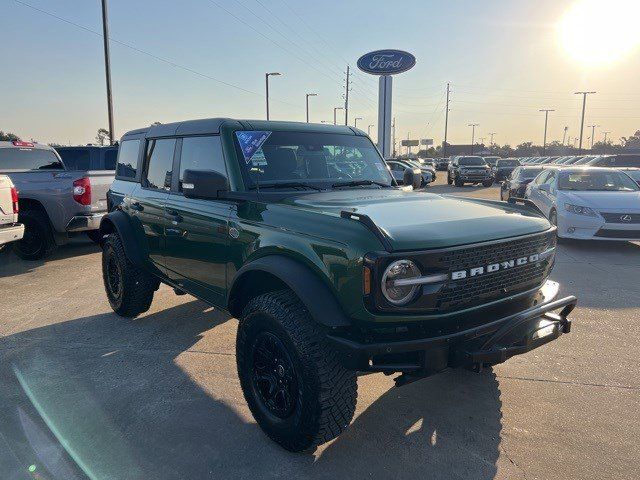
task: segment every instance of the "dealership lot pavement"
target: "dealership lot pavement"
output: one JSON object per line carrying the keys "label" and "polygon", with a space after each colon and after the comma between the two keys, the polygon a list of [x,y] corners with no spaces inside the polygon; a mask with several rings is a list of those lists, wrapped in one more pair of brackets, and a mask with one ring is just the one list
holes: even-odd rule
{"label": "dealership lot pavement", "polygon": [[[22,262],[12,255],[0,254],[0,479],[82,479],[310,478],[617,479],[636,479],[640,468],[640,346],[640,245],[629,243],[562,243],[552,278],[562,283],[562,293],[579,296],[572,333],[549,345],[479,375],[464,371],[452,371],[397,389],[390,378],[380,374],[360,377],[358,407],[352,426],[340,437],[311,454],[289,454],[267,439],[254,422],[243,399],[236,376],[234,350],[237,321],[188,296],[178,296],[164,286],[156,294],[151,310],[136,320],[123,320],[111,312],[102,288],[99,248],[83,241],[62,247],[48,262]],[[476,187],[453,188],[443,184],[444,172],[439,172],[439,181],[429,191],[498,199],[498,188]]]}

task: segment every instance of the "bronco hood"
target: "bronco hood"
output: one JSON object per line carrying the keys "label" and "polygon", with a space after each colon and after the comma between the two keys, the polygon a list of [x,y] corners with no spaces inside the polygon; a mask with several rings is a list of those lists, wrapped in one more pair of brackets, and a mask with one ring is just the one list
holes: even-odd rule
{"label": "bronco hood", "polygon": [[372,189],[353,189],[314,194],[286,199],[284,203],[297,207],[334,215],[339,215],[343,211],[367,215],[388,238],[393,250],[415,250],[446,247],[481,242],[529,234],[547,230],[551,227],[546,219],[527,208],[500,202],[494,202],[461,197],[446,196],[422,192],[416,192],[393,189],[376,190]]}

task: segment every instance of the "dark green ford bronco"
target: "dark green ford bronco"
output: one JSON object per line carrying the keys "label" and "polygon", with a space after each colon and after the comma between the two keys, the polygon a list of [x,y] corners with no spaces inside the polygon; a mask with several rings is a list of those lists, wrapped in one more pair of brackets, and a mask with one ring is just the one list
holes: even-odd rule
{"label": "dark green ford bronco", "polygon": [[[236,349],[238,373],[245,398],[257,422],[274,441],[293,451],[305,450],[338,436],[349,424],[355,411],[358,373],[398,373],[397,386],[456,366],[480,370],[550,342],[571,329],[567,315],[577,303],[574,297],[555,300],[559,285],[547,280],[555,260],[555,227],[528,205],[437,195],[397,185],[375,146],[363,132],[349,127],[282,122],[206,119],[154,126],[126,133],[121,140],[115,181],[108,195],[109,213],[101,223],[105,292],[114,311],[125,317],[135,317],[148,309],[161,282],[224,310],[239,319]],[[403,183],[412,184],[421,179],[409,169]]]}

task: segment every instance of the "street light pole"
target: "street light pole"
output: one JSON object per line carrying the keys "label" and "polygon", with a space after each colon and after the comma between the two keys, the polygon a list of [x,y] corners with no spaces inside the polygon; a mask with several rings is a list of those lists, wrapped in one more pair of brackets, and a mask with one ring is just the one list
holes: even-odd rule
{"label": "street light pole", "polygon": [[494,144],[494,135],[497,133],[495,132],[491,132],[489,133],[490,137],[490,145],[493,146]]}
{"label": "street light pole", "polygon": [[337,123],[337,118],[336,113],[337,115],[337,110],[342,110],[345,108],[343,107],[334,107],[334,125],[338,124]]}
{"label": "street light pole", "polygon": [[588,126],[588,128],[592,128],[592,132],[590,144],[590,148],[593,148],[593,146],[595,135],[595,128],[600,127],[600,125],[593,124],[593,125]]}
{"label": "street light pole", "polygon": [[550,109],[542,109],[538,110],[541,112],[545,112],[545,124],[544,129],[543,150],[543,155],[545,154],[546,148],[547,128],[548,118],[548,114],[549,112],[553,112],[556,110]]}
{"label": "street light pole", "polygon": [[605,131],[603,132],[604,136],[604,141],[605,145],[607,141],[607,135],[612,132],[608,131]]}
{"label": "street light pole", "polygon": [[279,76],[282,74],[278,72],[271,72],[269,73],[265,73],[266,99],[266,119],[269,120],[269,77],[272,76]]}
{"label": "street light pole", "polygon": [[472,127],[472,133],[471,150],[471,154],[473,154],[474,143],[475,139],[475,127],[480,125],[476,123],[472,123],[467,125]]}
{"label": "street light pole", "polygon": [[110,62],[109,41],[108,18],[107,0],[102,0],[102,10],[103,32],[104,53],[107,96],[108,111],[109,139],[110,145],[114,144],[114,129],[113,108],[112,99],[111,76]]}
{"label": "street light pole", "polygon": [[363,120],[363,117],[355,117],[354,120],[354,127],[357,128],[357,121],[359,120]]}
{"label": "street light pole", "polygon": [[563,139],[562,144],[564,148],[565,142],[565,141],[568,129],[568,126],[565,126],[564,128]]}
{"label": "street light pole", "polygon": [[578,94],[583,95],[583,101],[581,118],[580,137],[578,150],[578,154],[582,154],[582,146],[583,134],[584,122],[586,102],[586,98],[588,94],[594,94],[597,92],[593,91],[583,91],[579,92],[575,92],[575,94]]}
{"label": "street light pole", "polygon": [[306,122],[309,123],[309,97],[312,96],[317,96],[317,94],[315,93],[307,93],[306,96]]}

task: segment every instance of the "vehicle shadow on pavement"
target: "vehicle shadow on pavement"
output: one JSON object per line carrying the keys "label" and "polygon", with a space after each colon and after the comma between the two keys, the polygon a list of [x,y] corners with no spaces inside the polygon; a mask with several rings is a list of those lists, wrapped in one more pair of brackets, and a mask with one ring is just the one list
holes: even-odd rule
{"label": "vehicle shadow on pavement", "polygon": [[352,425],[322,453],[315,465],[322,469],[338,465],[345,478],[448,478],[493,479],[497,471],[502,417],[500,392],[495,374],[489,370],[479,375],[465,370],[452,370],[400,388],[392,388],[356,417]]}
{"label": "vehicle shadow on pavement", "polygon": [[[431,193],[442,194],[461,194],[473,192],[480,190],[490,190],[491,187],[485,187],[481,185],[473,185],[467,184],[462,187],[457,187],[445,184],[438,184],[436,185],[429,185],[424,191]],[[499,200],[499,189],[498,191],[496,200]],[[494,184],[494,186],[499,186],[499,184]]]}
{"label": "vehicle shadow on pavement", "polygon": [[[455,370],[397,389],[391,388],[356,417],[352,425],[337,440],[313,454],[293,454],[283,450],[264,435],[250,417],[237,381],[233,345],[220,346],[215,330],[233,328],[228,315],[213,310],[200,301],[192,301],[133,320],[122,319],[111,313],[81,318],[0,338],[0,477],[4,480],[41,478],[55,480],[94,479],[307,478],[418,478],[434,475],[444,478],[494,478],[501,431],[501,403],[497,380],[491,372],[480,375]],[[382,376],[361,378],[360,382],[374,382]]]}
{"label": "vehicle shadow on pavement", "polygon": [[60,260],[92,254],[100,251],[100,247],[92,242],[86,241],[73,241],[75,242],[58,247],[54,253],[45,259],[37,260],[23,260],[18,257],[10,250],[0,252],[0,278],[23,274],[31,272],[45,263]]}

